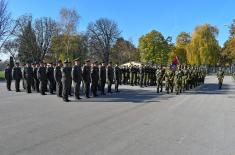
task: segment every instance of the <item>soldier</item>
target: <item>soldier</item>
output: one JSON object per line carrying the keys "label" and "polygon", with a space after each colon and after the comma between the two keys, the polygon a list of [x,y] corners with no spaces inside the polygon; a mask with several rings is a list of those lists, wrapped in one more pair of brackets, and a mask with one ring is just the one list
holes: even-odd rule
{"label": "soldier", "polygon": [[39,66],[37,73],[37,77],[40,82],[39,81],[40,85],[40,89],[41,95],[46,95],[46,92],[45,94],[47,87],[47,74],[45,65],[42,61],[40,64],[40,68]]}
{"label": "soldier", "polygon": [[119,85],[121,81],[121,70],[119,66],[118,65],[117,63],[114,68],[114,75],[115,89],[116,92],[120,92],[119,89]]}
{"label": "soldier", "polygon": [[[33,71],[33,79],[30,81],[32,82],[31,85],[33,90],[35,91],[35,86],[34,75],[34,71]],[[32,63],[32,66],[33,70],[34,70],[36,64],[37,63]]]}
{"label": "soldier", "polygon": [[112,67],[112,62],[109,62],[109,64],[106,69],[106,74],[108,86],[108,93],[112,93],[111,89],[113,82],[114,74],[113,65]]}
{"label": "soldier", "polygon": [[74,89],[75,99],[77,100],[82,99],[80,96],[80,90],[82,78],[82,69],[80,63],[80,59],[78,58],[74,60],[75,62],[75,64],[72,69],[72,77],[74,84]]}
{"label": "soldier", "polygon": [[183,91],[188,90],[188,79],[187,81],[188,77],[188,73],[189,74],[186,64],[183,68],[182,73],[182,89]]}
{"label": "soldier", "polygon": [[181,66],[179,66],[175,73],[175,87],[176,95],[177,95],[182,92],[182,75],[183,77],[182,73]]}
{"label": "soldier", "polygon": [[173,92],[173,86],[174,76],[174,72],[172,70],[170,64],[167,68],[166,72],[165,70],[165,76],[164,74],[165,78],[165,83],[166,81],[165,88],[168,95],[170,91]]}
{"label": "soldier", "polygon": [[106,95],[105,92],[106,77],[106,69],[105,62],[103,62],[99,68],[99,76],[101,91],[101,95]]}
{"label": "soldier", "polygon": [[[69,92],[69,96],[73,96],[71,92],[72,88],[72,76],[70,76],[68,80],[69,80],[69,89],[68,87]],[[70,73],[72,73],[72,66],[71,62],[68,62],[68,68]]]}
{"label": "soldier", "polygon": [[15,86],[16,92],[20,92],[20,81],[22,78],[22,72],[20,66],[19,68],[19,64],[20,63],[16,62],[16,65],[13,69],[13,78],[15,81]]}
{"label": "soldier", "polygon": [[7,83],[7,87],[8,91],[11,91],[11,87],[12,77],[12,69],[10,68],[10,64],[7,64],[7,68],[5,70],[5,79]]}
{"label": "soldier", "polygon": [[97,93],[99,78],[99,69],[97,65],[99,64],[97,63],[99,62],[95,61],[92,66],[91,73],[91,88],[93,96],[93,97],[97,97],[98,96]]}
{"label": "soldier", "polygon": [[134,78],[135,75],[134,71],[135,73],[135,69],[133,65],[134,64],[131,64],[129,69],[130,75],[130,85],[133,86],[134,86],[134,79],[135,77]]}
{"label": "soldier", "polygon": [[218,72],[217,73],[218,82],[219,88],[220,90],[222,87],[224,76],[224,72],[220,67]]}
{"label": "soldier", "polygon": [[30,62],[27,62],[26,66],[24,70],[24,74],[23,72],[26,82],[26,92],[29,93],[33,93],[31,91],[33,76],[33,69]]}
{"label": "soldier", "polygon": [[49,90],[50,94],[55,94],[53,93],[54,89],[54,80],[55,82],[54,76],[54,72],[53,63],[49,63],[51,64],[48,64],[47,70],[46,70],[48,82],[49,82]]}
{"label": "soldier", "polygon": [[62,63],[60,59],[57,63],[57,65],[54,70],[54,78],[56,82],[56,93],[58,97],[62,97],[62,72],[61,71]]}
{"label": "soldier", "polygon": [[37,76],[38,69],[40,65],[37,63],[36,63],[33,69],[33,78],[35,86],[35,89],[37,93],[41,92],[39,90],[39,84],[40,82]]}
{"label": "soldier", "polygon": [[144,81],[143,82],[144,78],[144,64],[141,64],[140,68],[139,69],[139,83],[140,87],[143,87],[143,83]]}
{"label": "soldier", "polygon": [[24,71],[26,67],[24,62],[23,64],[22,67],[22,81],[23,89],[26,89],[26,80],[24,76]]}
{"label": "soldier", "polygon": [[69,88],[70,90],[71,88],[71,84],[70,79],[72,79],[71,70],[68,64],[70,63],[66,60],[65,62],[64,60],[64,65],[62,69],[62,77],[63,93],[63,99],[65,102],[69,102],[70,100],[69,101],[68,96],[70,92]]}
{"label": "soldier", "polygon": [[138,71],[138,68],[135,64],[134,66],[133,75],[134,76],[133,81],[133,85],[137,85],[138,76],[137,78]]}
{"label": "soldier", "polygon": [[89,96],[90,90],[91,76],[91,67],[90,60],[86,60],[86,63],[83,67],[82,75],[84,83],[85,90],[85,94],[86,98],[90,98],[90,94]]}
{"label": "soldier", "polygon": [[164,73],[164,69],[162,67],[161,65],[160,68],[159,66],[156,72],[157,87],[157,93],[159,93],[159,89],[160,87],[160,92],[162,92],[163,88]]}

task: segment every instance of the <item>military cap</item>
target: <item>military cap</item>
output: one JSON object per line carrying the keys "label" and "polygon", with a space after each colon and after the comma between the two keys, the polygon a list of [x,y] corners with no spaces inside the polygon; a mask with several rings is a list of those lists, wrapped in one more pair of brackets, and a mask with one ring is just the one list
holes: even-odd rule
{"label": "military cap", "polygon": [[86,62],[90,62],[90,59],[87,59]]}
{"label": "military cap", "polygon": [[65,60],[64,63],[69,63],[68,60]]}
{"label": "military cap", "polygon": [[81,61],[79,60],[81,59],[78,58],[74,59],[74,61]]}

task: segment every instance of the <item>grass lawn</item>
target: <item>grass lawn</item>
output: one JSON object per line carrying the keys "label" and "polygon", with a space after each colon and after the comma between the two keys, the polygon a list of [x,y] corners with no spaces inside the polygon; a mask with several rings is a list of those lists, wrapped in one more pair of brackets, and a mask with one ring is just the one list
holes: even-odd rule
{"label": "grass lawn", "polygon": [[5,71],[0,71],[0,80],[4,80],[5,79],[4,72]]}

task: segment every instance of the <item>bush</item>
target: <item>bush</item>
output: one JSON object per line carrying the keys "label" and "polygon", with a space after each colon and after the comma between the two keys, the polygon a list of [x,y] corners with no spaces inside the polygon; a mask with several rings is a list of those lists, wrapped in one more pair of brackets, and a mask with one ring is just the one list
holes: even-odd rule
{"label": "bush", "polygon": [[0,71],[0,80],[4,80],[5,79],[4,72],[5,71]]}

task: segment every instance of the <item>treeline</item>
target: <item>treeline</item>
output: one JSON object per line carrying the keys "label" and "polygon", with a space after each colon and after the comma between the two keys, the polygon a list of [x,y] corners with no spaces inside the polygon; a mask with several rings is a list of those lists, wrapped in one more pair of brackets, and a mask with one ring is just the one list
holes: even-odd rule
{"label": "treeline", "polygon": [[26,14],[21,16],[13,20],[7,8],[7,4],[5,0],[0,0],[0,40],[1,44],[0,48],[1,52],[9,54],[16,60],[23,62],[29,61],[36,62],[43,61],[54,62],[59,59],[63,60],[67,59],[72,60],[78,57],[83,61],[88,58],[108,63],[110,61],[121,64],[130,61],[140,61],[148,63],[154,63],[166,65],[170,63],[176,58],[183,64],[229,65],[231,65],[235,58],[235,19],[229,27],[230,36],[222,48],[220,46],[217,39],[219,31],[215,26],[208,24],[197,26],[192,33],[183,32],[178,35],[176,39],[176,43],[172,43],[172,37],[165,37],[159,32],[154,30],[140,37],[137,48],[130,40],[123,38],[117,23],[111,19],[103,18],[98,19],[89,23],[85,32],[79,31],[78,26],[81,17],[77,11],[73,9],[64,8],[60,9],[59,20],[52,19],[51,17],[43,17],[34,19],[32,15]]}

